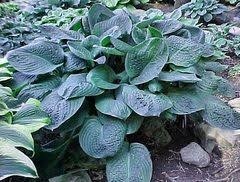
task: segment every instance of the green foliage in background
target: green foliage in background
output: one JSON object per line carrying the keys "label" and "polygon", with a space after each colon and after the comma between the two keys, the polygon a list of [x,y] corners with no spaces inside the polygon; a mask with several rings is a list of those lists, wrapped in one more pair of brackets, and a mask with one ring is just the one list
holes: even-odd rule
{"label": "green foliage in background", "polygon": [[3,18],[5,16],[10,16],[19,10],[19,8],[17,4],[11,3],[0,3],[0,18]]}
{"label": "green foliage in background", "polygon": [[192,1],[180,7],[184,13],[184,16],[189,17],[193,19],[197,19],[201,20],[205,22],[209,22],[214,19],[215,16],[218,15],[222,14],[223,12],[227,11],[227,7],[222,4],[218,3],[218,1],[216,0],[190,0]]}

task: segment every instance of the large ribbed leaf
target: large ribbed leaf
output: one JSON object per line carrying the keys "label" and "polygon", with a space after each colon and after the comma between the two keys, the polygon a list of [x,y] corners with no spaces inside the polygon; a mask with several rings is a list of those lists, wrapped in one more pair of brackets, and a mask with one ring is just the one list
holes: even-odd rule
{"label": "large ribbed leaf", "polygon": [[79,170],[71,172],[70,172],[66,174],[59,176],[49,179],[49,182],[91,182],[91,179],[87,172],[83,170]]}
{"label": "large ribbed leaf", "polygon": [[2,180],[8,177],[13,176],[21,176],[26,177],[37,178],[38,176],[37,171],[32,161],[23,153],[18,150],[14,147],[9,145],[2,145],[1,143],[0,150],[0,180]]}
{"label": "large ribbed leaf", "polygon": [[103,93],[103,90],[100,89],[91,83],[86,80],[86,78],[87,74],[83,73],[81,74],[73,74],[69,76],[66,80],[58,89],[58,94],[62,97],[66,99],[81,97],[90,96],[94,96],[99,95]]}
{"label": "large ribbed leaf", "polygon": [[66,71],[69,72],[78,71],[82,69],[86,68],[86,61],[78,57],[72,53],[70,52],[66,52],[65,54],[66,58],[66,62],[64,66]]}
{"label": "large ribbed leaf", "polygon": [[131,79],[131,83],[135,85],[141,84],[149,81],[158,76],[162,69],[166,63],[168,58],[168,49],[163,39],[156,38],[152,38],[150,39],[145,41],[138,45],[137,45],[127,54],[125,62],[125,68],[128,75]]}
{"label": "large ribbed leaf", "polygon": [[100,118],[92,119],[88,120],[83,127],[80,132],[79,137],[79,141],[82,148],[87,154],[95,158],[104,158],[108,157],[113,156],[117,153],[122,146],[126,132],[126,124],[120,120],[110,117],[98,117]]}
{"label": "large ribbed leaf", "polygon": [[96,98],[96,101],[95,106],[97,110],[104,114],[112,116],[117,118],[122,119],[124,120],[128,118],[131,113],[131,109],[122,101],[117,99],[115,100],[113,96],[104,94]]}
{"label": "large ribbed leaf", "polygon": [[172,71],[174,72],[161,72],[159,75],[159,80],[169,82],[176,82],[178,81],[188,83],[194,83],[202,80],[198,78],[195,74],[183,73],[176,71]]}
{"label": "large ribbed leaf", "polygon": [[52,122],[51,124],[47,126],[48,129],[53,130],[57,128],[63,123],[76,113],[77,111],[81,106],[83,102],[85,97],[76,98],[67,100],[58,95],[57,92],[52,92],[51,94],[44,98],[43,102],[42,103],[42,107],[45,112],[48,113],[51,118]]}
{"label": "large ribbed leaf", "polygon": [[10,145],[16,147],[22,147],[28,150],[34,151],[34,142],[30,132],[26,129],[26,127],[19,125],[14,125],[5,123],[1,123],[0,126],[0,145],[5,144]]}
{"label": "large ribbed leaf", "polygon": [[69,41],[68,44],[70,51],[75,55],[82,59],[87,60],[92,60],[94,59],[94,55],[86,48],[83,46],[81,42]]}
{"label": "large ribbed leaf", "polygon": [[201,81],[197,82],[196,87],[198,89],[204,92],[210,93],[211,94],[216,93],[217,89],[218,89],[218,85],[221,78],[215,75],[215,73],[211,72],[206,72],[206,74],[205,72],[201,78]]}
{"label": "large ribbed leaf", "polygon": [[115,181],[122,182],[150,182],[153,168],[152,163],[149,152],[145,146],[139,143],[133,143],[129,145],[128,143],[125,143],[122,148],[117,155],[112,158],[108,158],[107,163],[106,170],[108,182],[117,182]]}
{"label": "large ribbed leaf", "polygon": [[183,24],[180,22],[176,20],[170,19],[166,20],[157,21],[154,23],[153,24],[154,27],[162,31],[164,35],[173,33],[182,28]]}
{"label": "large ribbed leaf", "polygon": [[199,44],[194,42],[190,39],[186,39],[181,37],[175,36],[170,36],[167,40],[169,48],[170,54],[169,62],[174,64],[175,65],[179,66],[188,67],[198,62],[200,58],[202,55],[202,46]]}
{"label": "large ribbed leaf", "polygon": [[182,115],[186,114],[190,114],[204,109],[204,104],[199,96],[196,91],[191,91],[190,89],[186,90],[181,89],[183,90],[177,89],[179,90],[174,90],[168,93],[167,96],[169,97],[173,104],[173,106],[170,111],[175,114]]}
{"label": "large ribbed leaf", "polygon": [[40,29],[43,35],[45,35],[51,38],[51,39],[59,41],[60,40],[80,40],[84,38],[84,37],[80,32],[69,30],[64,30],[54,26],[50,25],[43,25],[45,26],[40,26]]}
{"label": "large ribbed leaf", "polygon": [[10,64],[17,70],[21,72],[29,75],[33,75],[44,74],[50,72],[51,72],[58,67],[61,66],[64,60],[64,54],[62,48],[57,44],[50,42],[40,40],[42,41],[36,41],[30,44],[14,50],[9,52],[6,57]]}
{"label": "large ribbed leaf", "polygon": [[131,20],[126,13],[121,13],[123,14],[116,15],[109,19],[98,23],[93,27],[92,34],[97,36],[99,37],[105,33],[106,32],[113,27],[117,27],[118,31],[120,31],[122,35],[123,34],[130,34],[130,33],[132,29],[132,22]]}
{"label": "large ribbed leaf", "polygon": [[208,61],[204,62],[200,62],[201,68],[202,66],[205,70],[210,71],[212,71],[216,73],[219,73],[225,71],[228,67],[228,65],[224,65],[218,62]]}
{"label": "large ribbed leaf", "polygon": [[236,129],[240,129],[240,113],[237,112],[228,106],[223,102],[217,98],[213,96],[206,96],[205,94],[204,98],[205,102],[205,110],[201,112],[203,119],[211,125],[217,127],[224,129],[232,129],[230,130]]}
{"label": "large ribbed leaf", "polygon": [[148,92],[141,90],[139,90],[136,86],[124,85],[121,92],[121,96],[124,102],[132,109],[138,114],[142,116],[160,116],[161,113],[166,110],[172,107],[172,104],[168,97],[162,94],[152,94]]}
{"label": "large ribbed leaf", "polygon": [[50,93],[60,85],[61,81],[61,79],[57,77],[48,77],[48,79],[35,84],[30,84],[26,86],[19,92],[18,97],[21,101],[25,102],[26,101],[30,98],[34,98],[40,100],[42,100],[46,95]]}
{"label": "large ribbed leaf", "polygon": [[114,72],[111,67],[110,67],[106,65],[99,65],[90,71],[87,76],[87,81],[91,82],[94,85],[100,88],[105,89],[115,89],[119,87],[119,85],[114,83],[114,82],[117,78],[116,74]]}
{"label": "large ribbed leaf", "polygon": [[100,4],[94,4],[90,9],[88,13],[88,22],[91,30],[97,22],[103,21],[112,17],[115,15],[113,12],[104,6]]}
{"label": "large ribbed leaf", "polygon": [[202,77],[202,81],[199,81],[196,86],[196,88],[201,90],[202,91],[212,94],[216,94],[222,95],[228,97],[233,97],[235,96],[235,92],[233,87],[229,82],[229,81],[219,76],[216,76],[214,72],[207,71]]}
{"label": "large ribbed leaf", "polygon": [[30,104],[25,104],[27,105],[23,105],[18,112],[14,115],[12,123],[24,126],[25,128],[32,132],[34,132],[38,130],[44,126],[50,124],[51,121],[48,115],[38,107]]}

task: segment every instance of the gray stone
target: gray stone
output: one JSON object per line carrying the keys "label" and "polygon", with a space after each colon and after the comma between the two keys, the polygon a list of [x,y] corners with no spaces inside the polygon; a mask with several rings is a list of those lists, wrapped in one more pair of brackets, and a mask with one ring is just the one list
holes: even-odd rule
{"label": "gray stone", "polygon": [[203,150],[201,146],[194,142],[193,142],[188,145],[180,150],[181,157],[184,162],[195,165],[201,168],[203,167],[207,167],[210,163],[210,158],[209,154],[205,151]]}

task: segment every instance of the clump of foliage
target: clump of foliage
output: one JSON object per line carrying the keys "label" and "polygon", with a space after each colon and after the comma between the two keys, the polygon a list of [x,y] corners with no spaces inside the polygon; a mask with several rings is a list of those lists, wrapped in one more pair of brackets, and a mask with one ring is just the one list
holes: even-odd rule
{"label": "clump of foliage", "polygon": [[147,3],[148,2],[150,1],[148,0],[110,0],[112,1],[106,0],[98,0],[105,5],[110,8],[120,8],[127,7],[129,9],[134,9],[134,6]]}
{"label": "clump of foliage", "polygon": [[213,24],[209,24],[207,28],[206,29],[208,37],[209,41],[214,45],[217,51],[220,51],[225,54],[230,52],[236,54],[234,55],[239,56],[240,54],[239,49],[240,51],[240,36],[230,34],[230,29],[234,28],[235,25],[227,23],[228,24],[217,25]]}
{"label": "clump of foliage", "polygon": [[21,21],[16,17],[11,17],[13,18],[7,17],[3,17],[5,18],[1,18],[0,23],[0,56],[1,56],[5,55],[8,51],[27,44],[37,37],[38,37],[38,29],[35,27],[30,23]]}
{"label": "clump of foliage", "polygon": [[17,4],[11,3],[0,3],[0,18],[3,18],[5,16],[10,16],[19,10],[19,8]]}
{"label": "clump of foliage", "polygon": [[0,181],[6,178],[14,175],[18,175],[26,177],[32,177],[37,178],[38,176],[37,170],[34,164],[28,156],[28,155],[33,156],[34,154],[34,142],[32,134],[50,123],[50,119],[48,115],[40,108],[40,102],[33,99],[29,99],[26,103],[22,103],[18,101],[18,99],[14,97],[14,93],[12,91],[9,87],[5,87],[1,85],[12,79],[13,73],[11,72],[12,68],[5,59],[0,59],[0,83],[0,133]]}
{"label": "clump of foliage", "polygon": [[205,22],[209,22],[214,19],[215,16],[218,15],[222,14],[223,12],[227,11],[227,7],[220,3],[219,4],[217,0],[191,0],[191,2],[184,4],[186,5],[181,6],[182,11],[184,12],[184,16],[189,17],[194,19],[198,19]]}
{"label": "clump of foliage", "polygon": [[[104,161],[108,181],[127,181],[150,182],[152,174],[152,163],[150,153],[144,145],[136,142],[128,143],[128,137],[136,132],[146,120],[175,121],[177,117],[185,117],[190,116],[193,123],[195,117],[214,126],[227,129],[240,129],[240,114],[227,105],[215,95],[222,95],[228,97],[234,97],[234,91],[228,81],[215,74],[223,70],[224,65],[210,59],[215,54],[212,46],[207,43],[204,31],[197,27],[185,24],[179,20],[179,11],[163,16],[157,11],[150,10],[144,14],[136,16],[124,9],[112,11],[100,4],[94,4],[89,10],[86,16],[82,17],[77,31],[63,30],[53,26],[42,26],[41,31],[45,38],[37,39],[25,46],[8,52],[6,58],[15,71],[11,82],[12,88],[19,102],[24,103],[32,98],[37,99],[42,103],[36,108],[42,111],[34,112],[27,111],[19,115],[23,117],[22,122],[32,122],[39,121],[38,116],[30,114],[39,114],[45,118],[47,114],[51,119],[51,123],[35,138],[37,145],[35,164],[41,173],[40,177],[46,178],[66,172],[64,159],[71,154],[71,160],[76,159],[80,164],[79,156],[89,155],[89,160],[93,163],[98,159]],[[9,175],[15,175],[26,176],[23,169],[13,164],[18,169],[18,173],[8,168],[4,170]],[[44,142],[42,140],[46,135],[57,136]],[[29,172],[27,177],[36,177],[35,169],[34,172]],[[161,124],[160,130],[168,135]],[[0,172],[0,179],[7,177]],[[50,170],[53,174],[48,174]],[[171,135],[167,142],[171,139]]]}
{"label": "clump of foliage", "polygon": [[41,25],[45,24],[50,25],[55,25],[55,26],[64,28],[68,29],[69,26],[73,23],[82,18],[80,17],[84,15],[85,15],[87,11],[87,9],[83,8],[76,9],[72,8],[65,9],[59,8],[54,8],[56,9],[49,10],[47,14],[48,15],[43,16],[41,20],[37,22],[36,23],[36,24]]}

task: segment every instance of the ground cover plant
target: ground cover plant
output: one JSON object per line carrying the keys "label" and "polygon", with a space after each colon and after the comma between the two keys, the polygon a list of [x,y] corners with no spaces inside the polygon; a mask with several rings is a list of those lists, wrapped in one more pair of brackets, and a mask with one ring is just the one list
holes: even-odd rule
{"label": "ground cover plant", "polygon": [[[11,162],[11,165],[0,165],[0,180],[12,176],[30,177],[53,181],[66,180],[73,177],[90,181],[89,177],[82,169],[93,169],[100,166],[106,168],[107,181],[130,181],[147,182],[151,180],[153,167],[151,157],[147,147],[140,143],[133,141],[129,138],[141,128],[152,131],[152,126],[161,129],[167,139],[161,144],[168,143],[170,136],[164,128],[166,122],[176,123],[189,117],[194,124],[205,122],[213,126],[225,129],[240,129],[240,114],[225,103],[219,97],[231,98],[235,96],[234,90],[230,83],[218,74],[228,67],[219,63],[216,57],[216,47],[203,30],[182,16],[180,9],[164,15],[161,11],[151,9],[140,14],[135,14],[125,9],[110,10],[104,5],[95,3],[71,24],[74,18],[69,9],[59,8],[50,11],[66,12],[71,15],[70,20],[64,18],[63,24],[59,24],[55,15],[53,24],[41,22],[37,28],[40,36],[31,42],[27,42],[21,47],[8,52],[0,64],[1,73],[0,78],[1,84],[0,91],[1,107],[0,114],[1,120],[0,131],[0,162],[5,164]],[[71,1],[73,6],[82,1]],[[69,170],[81,169],[68,173]]]}
{"label": "ground cover plant", "polygon": [[183,5],[181,8],[184,13],[184,14],[186,17],[190,17],[194,19],[200,19],[205,22],[210,22],[215,16],[227,11],[227,7],[220,3],[219,4],[217,0],[190,0],[192,1],[188,3]]}

